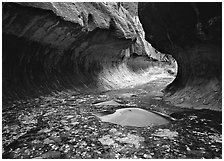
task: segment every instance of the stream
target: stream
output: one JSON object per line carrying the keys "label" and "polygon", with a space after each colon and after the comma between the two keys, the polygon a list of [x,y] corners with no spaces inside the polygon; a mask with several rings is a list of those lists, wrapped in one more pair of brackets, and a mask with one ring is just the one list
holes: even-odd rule
{"label": "stream", "polygon": [[[163,93],[160,91],[174,78],[168,77],[159,77],[151,82],[142,85],[94,94],[78,94],[71,91],[61,92],[24,101],[18,101],[9,105],[5,105],[2,114],[2,130],[3,158],[23,159],[62,158],[87,159],[132,158],[143,158],[147,159],[154,158],[222,158],[222,130],[221,112],[209,110],[198,110],[176,107],[163,99]],[[133,115],[129,117],[134,117],[140,113],[144,115],[154,111],[153,115],[166,123],[151,125],[145,125],[145,121],[141,122],[144,126],[131,121],[135,125],[125,124],[121,124],[109,121],[102,117],[111,115],[122,109],[135,110]],[[169,117],[174,119],[167,121]]]}

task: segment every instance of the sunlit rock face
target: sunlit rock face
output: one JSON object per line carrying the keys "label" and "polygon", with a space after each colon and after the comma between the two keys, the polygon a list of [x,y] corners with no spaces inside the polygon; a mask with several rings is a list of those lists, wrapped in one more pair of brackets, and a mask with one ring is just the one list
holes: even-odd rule
{"label": "sunlit rock face", "polygon": [[29,96],[33,96],[53,92],[60,90],[74,90],[80,92],[98,90],[98,74],[106,68],[108,70],[115,67],[122,62],[125,57],[130,57],[131,53],[135,52],[139,55],[150,55],[154,52],[153,48],[144,40],[144,34],[137,16],[137,3],[99,3],[95,2],[81,3],[45,3],[3,3],[3,15],[2,19],[3,29],[3,99],[14,99]]}
{"label": "sunlit rock face", "polygon": [[222,7],[221,3],[139,3],[138,8],[140,20],[146,33],[146,40],[151,43],[151,45],[161,52],[170,54],[177,60],[178,66],[178,71],[176,79],[166,89],[167,92],[176,92],[176,95],[173,95],[173,100],[179,98],[184,99],[181,101],[204,101],[203,104],[206,105],[210,104],[216,108],[221,108],[221,83],[222,49],[221,43],[222,37]]}

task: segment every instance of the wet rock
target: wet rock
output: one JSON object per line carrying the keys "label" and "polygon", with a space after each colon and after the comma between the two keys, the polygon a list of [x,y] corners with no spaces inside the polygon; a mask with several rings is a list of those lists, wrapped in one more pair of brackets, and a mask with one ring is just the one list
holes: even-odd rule
{"label": "wet rock", "polygon": [[114,144],[114,140],[109,136],[111,135],[104,135],[103,137],[98,139],[103,145],[113,145]]}
{"label": "wet rock", "polygon": [[111,114],[100,116],[98,116],[102,121],[107,122],[108,122],[124,126],[132,126],[141,127],[157,125],[169,123],[167,122],[169,121],[159,115],[155,114],[156,113],[151,112],[138,108],[121,108],[123,109],[119,109],[115,112]]}
{"label": "wet rock", "polygon": [[44,141],[44,144],[47,144],[54,143],[54,141],[48,138],[47,137]]}
{"label": "wet rock", "polygon": [[39,156],[40,157],[31,158],[34,159],[43,159],[43,157]]}
{"label": "wet rock", "polygon": [[56,142],[60,143],[62,141],[61,137],[57,136],[50,136],[50,139]]}
{"label": "wet rock", "polygon": [[66,126],[64,126],[64,128],[66,131],[70,131],[72,129],[70,127]]}
{"label": "wet rock", "polygon": [[160,97],[155,97],[152,99],[161,100],[163,99]]}
{"label": "wet rock", "polygon": [[70,124],[74,126],[80,124],[79,122],[71,122]]}
{"label": "wet rock", "polygon": [[44,159],[57,159],[61,158],[61,152],[55,151],[50,151],[46,153],[44,153],[41,157]]}
{"label": "wet rock", "polygon": [[118,96],[118,97],[125,98],[131,98],[132,97],[133,98],[138,96],[132,93],[124,93],[119,95]]}
{"label": "wet rock", "polygon": [[116,140],[120,142],[120,143],[124,143],[131,144],[135,145],[136,148],[139,148],[141,143],[142,142],[146,140],[142,137],[136,136],[138,135],[129,134],[125,137],[119,137],[114,140]]}
{"label": "wet rock", "polygon": [[216,134],[212,134],[214,135],[209,135],[209,137],[211,140],[211,141],[219,143],[222,143],[222,135]]}
{"label": "wet rock", "polygon": [[[120,126],[114,124],[106,123],[100,121],[90,114],[97,109],[92,104],[88,99],[78,101],[75,108],[68,108],[70,103],[72,104],[75,102],[70,102],[67,106],[62,105],[70,98],[70,94],[65,97],[65,94],[58,94],[52,101],[48,110],[46,106],[42,108],[38,106],[27,105],[26,109],[32,109],[29,116],[33,115],[33,118],[41,118],[42,120],[41,126],[30,124],[20,124],[19,121],[7,119],[7,117],[18,113],[18,108],[14,111],[9,111],[3,115],[3,132],[2,136],[3,144],[3,158],[16,158],[20,159],[25,158],[43,158],[42,155],[52,151],[55,152],[61,151],[61,155],[52,155],[54,158],[74,158],[78,159],[85,158],[91,159],[100,158],[104,159],[119,158],[151,158],[178,158],[221,158],[222,150],[222,136],[221,131],[222,121],[221,112],[216,112],[209,110],[188,110],[172,106],[168,106],[168,111],[179,111],[182,115],[175,121],[171,121],[171,123],[159,126],[141,128]],[[164,108],[167,104],[163,105],[160,101],[156,103],[157,109]],[[45,112],[49,112],[52,107],[54,112],[45,117],[41,117]],[[46,97],[42,97],[40,101],[44,102]],[[84,98],[90,97],[85,95],[78,96]],[[71,127],[71,130],[66,130],[66,127]],[[149,103],[145,108],[151,107]],[[85,109],[80,113],[80,108]],[[141,89],[135,88],[136,92]],[[73,115],[74,118],[66,117]],[[137,102],[140,98],[135,98]],[[105,111],[107,108],[100,109]],[[159,136],[152,135],[157,133]],[[109,96],[106,100],[110,100]],[[51,158],[51,155],[46,156]],[[39,111],[46,111],[42,113]],[[50,140],[54,141],[52,144]],[[177,136],[175,132],[178,132]],[[166,139],[170,137],[171,139]]]}
{"label": "wet rock", "polygon": [[67,119],[73,118],[75,116],[71,115],[66,116]]}
{"label": "wet rock", "polygon": [[37,132],[39,133],[48,133],[52,130],[51,129],[45,128],[46,129],[42,129]]}
{"label": "wet rock", "polygon": [[93,104],[96,106],[119,106],[124,104],[121,104],[113,100],[111,100],[109,101],[104,102]]}
{"label": "wet rock", "polygon": [[165,137],[171,139],[173,139],[178,136],[178,132],[174,131],[170,131],[169,129],[159,129],[156,133],[152,134],[153,136],[160,137]]}
{"label": "wet rock", "polygon": [[37,122],[37,120],[33,117],[35,116],[30,115],[32,116],[27,115],[23,116],[22,115],[19,117],[19,121],[20,119],[22,123],[25,124],[36,124]]}

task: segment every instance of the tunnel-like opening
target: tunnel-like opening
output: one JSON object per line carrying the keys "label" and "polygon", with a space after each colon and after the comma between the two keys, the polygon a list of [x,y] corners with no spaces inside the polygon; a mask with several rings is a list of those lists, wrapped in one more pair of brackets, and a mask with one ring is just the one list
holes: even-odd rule
{"label": "tunnel-like opening", "polygon": [[77,24],[73,24],[55,16],[53,12],[37,8],[29,7],[11,3],[6,3],[3,7],[3,97],[4,103],[8,100],[24,99],[40,95],[52,93],[59,91],[73,90],[76,93],[82,93],[97,92],[122,88],[131,87],[138,85],[145,84],[157,78],[159,74],[166,74],[171,71],[170,75],[176,75],[171,70],[165,71],[162,67],[171,65],[171,59],[163,60],[161,58],[157,60],[145,55],[142,56],[134,53],[132,44],[136,42],[121,38],[117,38],[115,34],[116,30],[115,24],[115,20],[111,20],[109,30],[99,29],[92,30],[94,26],[94,19],[92,14],[88,14],[88,28],[92,32],[86,32],[78,31],[82,28]]}
{"label": "tunnel-like opening", "polygon": [[98,77],[98,81],[99,87],[103,87],[104,90],[115,90],[125,88],[133,88],[133,87],[149,83],[157,79],[161,78],[168,78],[167,84],[170,84],[174,79],[176,75],[177,71],[177,66],[176,62],[172,57],[172,56],[167,59],[161,59],[157,60],[152,58],[148,56],[132,56],[137,54],[133,53],[130,53],[127,57],[123,57],[118,63],[111,62],[113,63],[112,67],[111,65],[105,65],[103,69],[99,74]]}
{"label": "tunnel-like opening", "polygon": [[[114,17],[109,20],[108,29],[94,28],[98,21],[93,13],[87,13],[82,12],[77,15],[78,19],[83,18],[82,25],[63,20],[60,16],[55,16],[54,11],[19,4],[9,3],[4,3],[3,10],[3,100],[11,100],[40,95],[60,91],[72,90],[76,93],[83,92],[95,92],[137,86],[135,85],[146,84],[153,79],[151,76],[165,71],[171,75],[176,77],[164,90],[166,94],[177,95],[181,96],[181,99],[186,99],[186,93],[193,91],[192,99],[195,97],[204,98],[211,94],[211,101],[216,98],[214,106],[220,105],[221,101],[220,97],[221,67],[220,22],[220,16],[218,11],[212,12],[210,17],[207,13],[203,16],[206,5],[194,4],[195,3],[183,4],[172,4],[155,3],[158,8],[164,9],[164,13],[157,15],[157,11],[151,3],[147,4],[151,9],[148,17],[144,17],[148,11],[143,10],[147,7],[144,2],[139,4],[139,16],[144,28],[146,32],[146,39],[159,51],[166,53],[168,60],[155,59],[141,51],[137,54],[134,48],[138,51],[136,43],[136,40],[145,45],[144,43],[134,37],[129,39],[120,37],[121,31],[117,24],[118,20]],[[219,5],[214,4],[210,7],[220,10]],[[188,11],[193,17],[192,21],[187,15]],[[182,13],[180,9],[187,6]],[[178,10],[170,11],[176,6]],[[178,23],[171,23],[175,19]],[[127,24],[129,30],[131,25]],[[166,27],[161,29],[161,25]],[[139,37],[139,33],[137,32],[137,38]],[[198,11],[201,15],[198,17]],[[182,26],[182,30],[178,29]]]}
{"label": "tunnel-like opening", "polygon": [[[151,60],[148,56],[126,57],[121,53],[130,49],[122,49],[124,44],[129,45],[125,41],[120,43],[98,44],[85,50],[81,55],[72,55],[71,51],[61,52],[38,43],[28,41],[25,39],[16,37],[12,35],[3,35],[3,99],[8,100],[19,99],[23,98],[23,99],[44,94],[48,94],[54,92],[66,90],[73,90],[78,93],[87,93],[95,91],[98,92],[107,90],[111,90],[135,86],[147,83],[163,75],[168,76],[170,71],[170,76],[175,75],[176,70],[176,66],[167,61],[163,62],[156,60]],[[96,31],[93,35],[99,38],[99,36]],[[99,30],[99,34],[103,34],[103,31]],[[83,43],[88,43],[88,41]]]}
{"label": "tunnel-like opening", "polygon": [[221,99],[222,61],[222,22],[222,7],[221,3],[138,3],[139,10],[138,11],[140,20],[146,33],[146,40],[151,43],[153,47],[162,52],[173,55],[178,65],[178,70],[176,78],[171,84],[167,86],[165,92],[172,95],[169,100],[174,103],[178,99],[188,103],[186,104],[194,104],[196,107],[201,101],[201,107],[209,106],[209,108],[217,109],[221,110]]}
{"label": "tunnel-like opening", "polygon": [[[2,26],[2,38],[3,42],[2,69],[3,104],[2,109],[2,157],[17,159],[83,158],[87,159],[112,158],[192,158],[222,158],[221,112],[212,110],[221,110],[221,31],[220,4],[176,3],[151,3],[101,2],[68,2],[64,3],[54,2],[24,3],[3,3]],[[147,43],[145,39],[153,45]],[[211,13],[206,11],[210,9]]]}

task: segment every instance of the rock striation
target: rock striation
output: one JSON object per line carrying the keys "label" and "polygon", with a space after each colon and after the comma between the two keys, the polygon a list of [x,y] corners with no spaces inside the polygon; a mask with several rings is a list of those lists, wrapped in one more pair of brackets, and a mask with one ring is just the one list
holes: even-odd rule
{"label": "rock striation", "polygon": [[3,3],[3,29],[3,97],[7,99],[12,99],[69,89],[79,91],[84,91],[83,88],[88,91],[95,91],[92,89],[97,89],[97,75],[105,66],[109,68],[121,62],[124,57],[130,57],[131,53],[135,52],[139,55],[149,55],[155,51],[144,39],[144,32],[137,16],[137,3],[93,2],[78,3],[40,2],[37,3],[23,2],[18,3]]}

